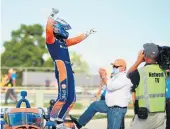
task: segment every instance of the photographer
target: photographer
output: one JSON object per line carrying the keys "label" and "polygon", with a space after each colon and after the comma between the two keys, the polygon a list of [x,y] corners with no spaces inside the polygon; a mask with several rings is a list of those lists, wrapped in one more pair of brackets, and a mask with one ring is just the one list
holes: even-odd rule
{"label": "photographer", "polygon": [[[144,50],[139,52],[137,60],[133,66],[129,69],[127,76],[129,77],[133,84],[133,90],[136,91],[136,102],[139,108],[138,109],[137,114],[136,114],[133,122],[132,123],[131,129],[153,129],[158,128],[165,129],[165,120],[166,122],[165,115],[165,97],[166,77],[164,72],[157,63],[156,59],[159,54],[158,46],[152,43],[147,43],[143,45],[144,49]],[[138,67],[142,62],[146,63],[144,67],[137,69]]]}
{"label": "photographer", "polygon": [[9,69],[8,71],[8,75],[6,79],[5,86],[7,87],[7,91],[5,95],[5,103],[3,104],[7,105],[9,103],[7,102],[10,97],[16,104],[17,102],[17,96],[15,92],[14,88],[16,85],[16,71],[12,70],[14,69]]}
{"label": "photographer", "polygon": [[166,110],[167,118],[166,125],[166,129],[170,129],[170,70],[167,70],[167,73],[168,77],[166,83]]}
{"label": "photographer", "polygon": [[47,117],[49,120],[50,116],[50,113],[56,101],[53,99],[51,99],[49,103],[50,105],[47,109]]}

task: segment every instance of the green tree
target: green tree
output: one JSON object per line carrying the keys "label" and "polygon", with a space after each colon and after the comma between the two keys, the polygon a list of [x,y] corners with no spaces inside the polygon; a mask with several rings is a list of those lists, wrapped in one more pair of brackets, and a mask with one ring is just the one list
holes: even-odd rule
{"label": "green tree", "polygon": [[43,54],[47,52],[46,48],[45,47],[45,38],[42,36],[43,32],[43,28],[41,25],[37,24],[27,26],[22,24],[19,29],[12,31],[11,36],[12,36],[10,41],[7,41],[4,43],[5,51],[2,55],[2,66],[16,66],[25,67],[29,67],[33,66],[40,67],[43,65],[44,61],[42,57]]}
{"label": "green tree", "polygon": [[81,55],[76,53],[75,51],[71,51],[70,53],[70,57],[71,61],[73,64],[73,71],[75,71],[75,73],[88,73],[89,71],[89,67],[88,63],[84,60],[83,60]]}

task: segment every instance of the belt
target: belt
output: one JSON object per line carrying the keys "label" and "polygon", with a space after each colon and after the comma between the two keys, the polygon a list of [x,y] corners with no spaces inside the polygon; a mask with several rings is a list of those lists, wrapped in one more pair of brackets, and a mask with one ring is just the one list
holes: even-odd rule
{"label": "belt", "polygon": [[116,106],[109,107],[107,108],[114,109],[112,108],[117,108],[126,109],[128,107],[122,107],[115,105]]}

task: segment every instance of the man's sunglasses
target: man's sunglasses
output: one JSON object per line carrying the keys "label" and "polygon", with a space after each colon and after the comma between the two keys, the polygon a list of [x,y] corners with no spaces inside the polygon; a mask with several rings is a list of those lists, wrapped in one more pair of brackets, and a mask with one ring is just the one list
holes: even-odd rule
{"label": "man's sunglasses", "polygon": [[114,66],[113,64],[113,68],[117,68],[122,67],[124,66]]}

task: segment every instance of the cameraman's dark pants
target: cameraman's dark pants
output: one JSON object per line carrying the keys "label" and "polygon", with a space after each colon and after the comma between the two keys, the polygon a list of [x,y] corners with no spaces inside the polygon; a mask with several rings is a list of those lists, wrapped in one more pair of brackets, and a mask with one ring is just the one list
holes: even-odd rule
{"label": "cameraman's dark pants", "polygon": [[166,101],[166,110],[167,118],[166,125],[166,129],[170,129],[170,99],[169,97]]}

